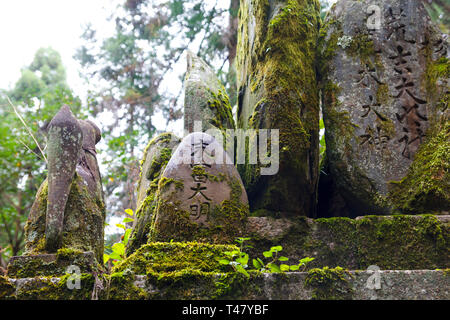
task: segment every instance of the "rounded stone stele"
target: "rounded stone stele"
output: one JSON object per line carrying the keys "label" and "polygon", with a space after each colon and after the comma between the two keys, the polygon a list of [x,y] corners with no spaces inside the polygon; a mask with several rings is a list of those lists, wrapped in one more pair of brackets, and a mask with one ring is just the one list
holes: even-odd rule
{"label": "rounded stone stele", "polygon": [[212,243],[232,243],[236,237],[241,236],[244,229],[244,224],[249,212],[247,195],[239,175],[231,160],[217,140],[208,134],[196,132],[185,137],[174,153],[163,173],[158,185],[157,206],[150,233],[149,241],[196,241]]}

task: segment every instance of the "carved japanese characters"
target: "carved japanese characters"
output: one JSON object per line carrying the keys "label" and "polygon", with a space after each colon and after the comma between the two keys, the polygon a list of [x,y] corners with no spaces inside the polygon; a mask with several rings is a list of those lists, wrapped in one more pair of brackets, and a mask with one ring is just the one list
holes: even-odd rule
{"label": "carved japanese characters", "polygon": [[212,243],[232,243],[236,237],[242,234],[246,218],[248,214],[248,202],[246,193],[238,173],[222,146],[211,136],[204,133],[192,133],[184,138],[167,165],[158,184],[157,206],[150,234],[150,241],[189,241],[193,240]]}
{"label": "carved japanese characters", "polygon": [[105,213],[100,173],[97,161],[95,146],[101,139],[101,134],[99,129],[93,122],[76,119],[68,106],[63,106],[49,124],[48,139],[48,179],[41,185],[30,213],[26,226],[26,255],[42,253],[53,253],[62,248],[68,248],[83,251],[92,251],[97,261],[101,262],[103,255],[103,241]]}
{"label": "carved japanese characters", "polygon": [[321,52],[322,56],[321,72],[323,89],[323,108],[326,131],[327,154],[331,172],[344,198],[355,214],[374,214],[391,212],[397,206],[390,197],[393,182],[402,180],[408,174],[417,154],[431,132],[448,119],[448,65],[446,39],[432,23],[421,1],[377,1],[367,0],[361,1],[341,0],[332,8],[323,33]]}

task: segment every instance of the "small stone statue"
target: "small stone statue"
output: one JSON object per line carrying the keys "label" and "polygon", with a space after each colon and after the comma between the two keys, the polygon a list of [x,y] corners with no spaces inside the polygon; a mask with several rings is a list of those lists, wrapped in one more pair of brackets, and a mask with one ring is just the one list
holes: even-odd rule
{"label": "small stone statue", "polygon": [[30,213],[26,226],[26,238],[25,255],[44,253],[55,253],[58,249],[67,248],[84,252],[89,251],[93,252],[98,262],[102,263],[103,251],[103,242],[105,214],[104,199],[99,168],[97,161],[95,146],[101,139],[100,129],[91,121],[76,119],[68,106],[63,106],[49,124],[48,135],[48,179],[41,185]]}

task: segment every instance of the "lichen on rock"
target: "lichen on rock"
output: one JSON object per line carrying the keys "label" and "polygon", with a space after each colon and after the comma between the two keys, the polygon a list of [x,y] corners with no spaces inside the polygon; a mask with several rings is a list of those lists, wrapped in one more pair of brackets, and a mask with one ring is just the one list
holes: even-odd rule
{"label": "lichen on rock", "polygon": [[[276,175],[262,177],[259,164],[247,163],[238,167],[249,195],[252,211],[263,209],[273,215],[281,212],[288,215],[298,215],[311,216],[315,214],[317,196],[318,162],[319,101],[315,70],[316,62],[316,49],[319,32],[319,3],[314,0],[269,1],[265,0],[254,1],[242,0],[239,14],[240,20],[237,61],[239,94],[238,117],[238,127],[245,129],[279,129],[280,152],[279,171]],[[250,144],[255,143],[255,137],[250,137]]]}

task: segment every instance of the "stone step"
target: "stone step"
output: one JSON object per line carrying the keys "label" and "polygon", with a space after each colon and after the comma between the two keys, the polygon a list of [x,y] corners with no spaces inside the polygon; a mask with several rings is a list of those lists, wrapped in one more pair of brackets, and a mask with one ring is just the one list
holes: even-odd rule
{"label": "stone step", "polygon": [[346,271],[340,268],[326,269],[314,269],[308,272],[270,273],[250,273],[250,278],[234,273],[220,274],[216,273],[194,272],[176,273],[160,275],[140,275],[117,273],[97,282],[92,274],[82,274],[77,290],[76,282],[66,276],[61,278],[42,277],[13,279],[0,277],[0,299],[65,299],[88,300],[93,298],[104,299],[156,300],[163,299],[173,300],[194,299],[204,300],[215,299],[225,300],[232,299],[285,300],[337,299],[342,300],[448,300],[450,296],[450,283],[449,270],[392,270],[370,271]]}

